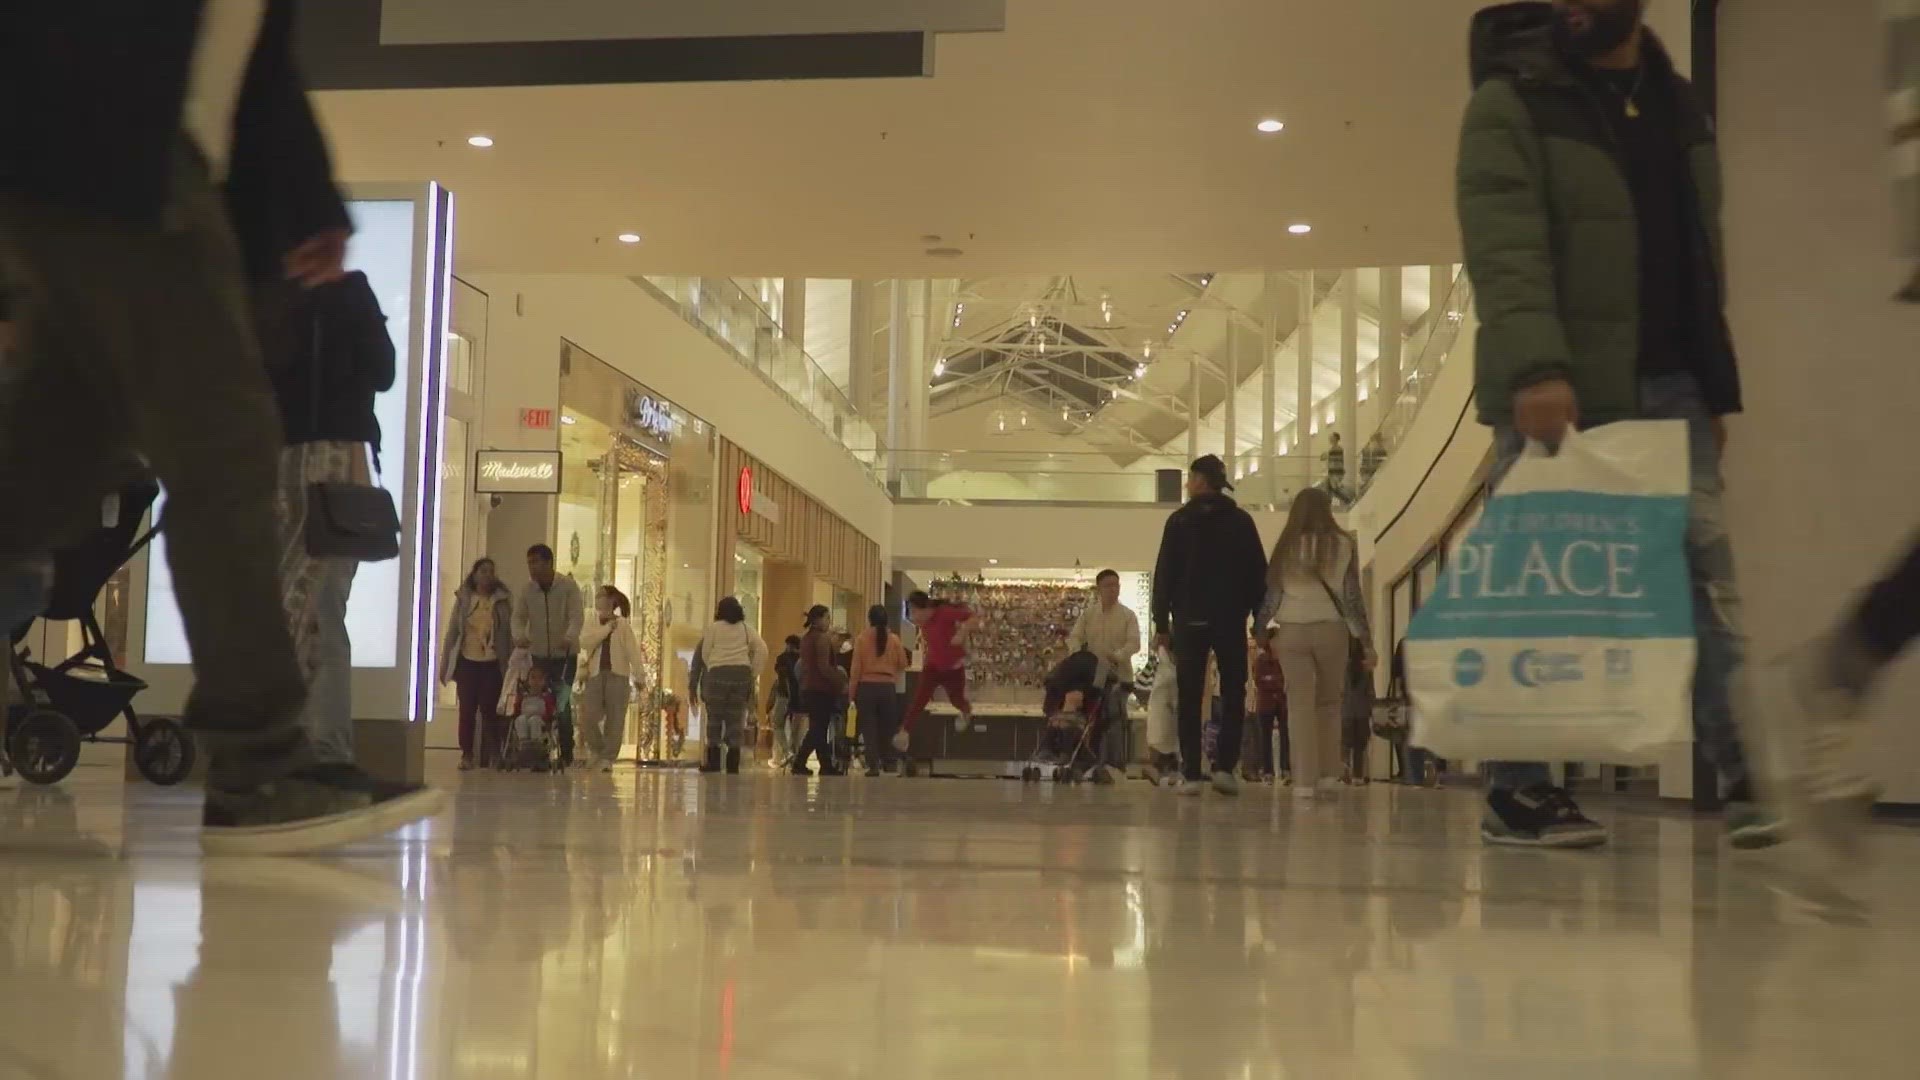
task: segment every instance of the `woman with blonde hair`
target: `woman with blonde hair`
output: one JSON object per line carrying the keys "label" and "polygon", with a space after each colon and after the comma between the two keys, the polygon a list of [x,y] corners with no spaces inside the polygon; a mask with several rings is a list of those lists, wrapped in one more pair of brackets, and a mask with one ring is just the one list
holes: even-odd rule
{"label": "woman with blonde hair", "polygon": [[1304,798],[1336,790],[1342,770],[1342,706],[1351,648],[1360,650],[1361,663],[1369,670],[1376,664],[1359,575],[1357,541],[1334,520],[1330,493],[1321,488],[1307,488],[1294,497],[1287,522],[1273,548],[1269,562],[1267,595],[1258,622],[1280,663],[1285,682],[1295,795]]}

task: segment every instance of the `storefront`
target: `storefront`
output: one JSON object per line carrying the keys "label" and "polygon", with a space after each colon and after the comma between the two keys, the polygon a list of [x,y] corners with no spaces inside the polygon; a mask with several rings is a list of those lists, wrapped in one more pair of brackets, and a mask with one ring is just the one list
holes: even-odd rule
{"label": "storefront", "polygon": [[627,753],[644,759],[680,759],[684,749],[688,665],[713,605],[714,480],[716,437],[712,427],[574,344],[562,343],[559,429],[561,474],[555,514],[554,545],[559,572],[571,576],[590,599],[601,586],[611,584],[630,598],[649,690],[636,699],[629,717]]}
{"label": "storefront", "polygon": [[816,602],[833,611],[834,626],[853,630],[865,625],[865,606],[881,597],[881,559],[877,544],[773,470],[726,439],[719,440],[719,469],[731,496],[721,501],[719,533],[724,549],[731,549],[716,586],[719,595],[736,595],[773,649],[788,635],[800,632],[805,611]]}

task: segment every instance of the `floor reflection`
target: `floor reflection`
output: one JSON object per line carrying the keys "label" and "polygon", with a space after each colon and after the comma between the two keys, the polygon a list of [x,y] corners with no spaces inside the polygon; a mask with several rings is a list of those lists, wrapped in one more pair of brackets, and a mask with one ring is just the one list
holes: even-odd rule
{"label": "floor reflection", "polygon": [[1482,849],[1472,794],[1377,787],[1306,809],[1259,789],[1238,802],[1175,800],[1148,788],[1092,789],[958,781],[726,779],[682,775],[460,776],[453,813],[408,833],[330,859],[202,862],[194,846],[195,794],[122,783],[116,770],[85,768],[61,788],[0,792],[6,856],[0,863],[0,1077],[736,1077],[977,1077],[981,1073],[1152,1078],[1856,1076],[1905,1076],[1905,992],[1920,956],[1906,899],[1920,882],[1920,834],[1890,826],[1876,835],[1875,911],[1864,927],[1803,919],[1775,893],[1779,861],[1724,852],[1713,822],[1647,803],[1604,807],[1618,842],[1593,853]]}

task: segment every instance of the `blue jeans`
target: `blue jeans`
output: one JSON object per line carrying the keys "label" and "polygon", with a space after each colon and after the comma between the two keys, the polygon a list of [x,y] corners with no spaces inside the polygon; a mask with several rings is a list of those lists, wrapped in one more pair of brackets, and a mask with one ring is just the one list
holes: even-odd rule
{"label": "blue jeans", "polygon": [[[1748,782],[1749,772],[1739,728],[1752,716],[1744,669],[1748,649],[1725,511],[1720,453],[1711,418],[1691,373],[1672,373],[1642,380],[1640,419],[1686,421],[1688,432],[1691,490],[1687,550],[1693,588],[1697,649],[1693,697],[1695,736],[1709,762],[1717,769],[1725,792]],[[1515,790],[1551,782],[1547,763],[1496,762],[1489,765],[1489,788]],[[1496,461],[1488,482],[1496,486],[1524,449],[1524,439],[1511,429],[1496,431]]]}

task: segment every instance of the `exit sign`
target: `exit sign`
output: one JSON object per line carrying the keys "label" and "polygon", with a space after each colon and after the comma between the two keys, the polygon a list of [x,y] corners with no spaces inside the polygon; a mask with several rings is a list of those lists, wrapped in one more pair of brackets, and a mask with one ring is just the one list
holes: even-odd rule
{"label": "exit sign", "polygon": [[520,412],[520,421],[523,429],[536,430],[551,430],[554,426],[554,410],[545,408],[523,408]]}

